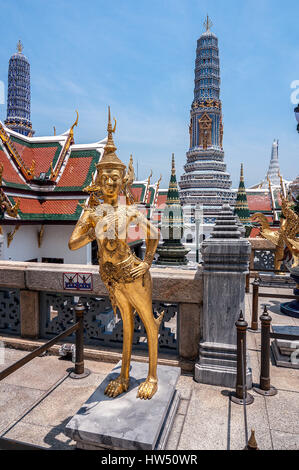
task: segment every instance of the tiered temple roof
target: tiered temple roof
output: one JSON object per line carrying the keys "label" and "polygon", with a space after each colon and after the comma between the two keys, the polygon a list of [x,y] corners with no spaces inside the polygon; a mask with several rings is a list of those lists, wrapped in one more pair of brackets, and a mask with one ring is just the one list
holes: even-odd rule
{"label": "tiered temple roof", "polygon": [[[82,189],[91,182],[92,173],[96,171],[96,166],[103,153],[106,140],[86,145],[75,145],[73,138],[73,127],[62,135],[43,137],[27,137],[13,131],[0,122],[0,164],[2,168],[2,188],[12,205],[19,201],[18,215],[14,223],[49,223],[57,221],[65,223],[78,220],[82,209],[81,205],[87,197]],[[11,219],[5,216],[1,223],[12,223]]]}
{"label": "tiered temple roof", "polygon": [[[2,204],[2,217],[1,224],[5,225],[18,224],[75,224],[83,210],[82,206],[88,195],[82,190],[92,182],[92,173],[96,172],[96,165],[102,157],[107,139],[89,144],[74,144],[74,126],[77,122],[65,133],[53,136],[33,137],[25,136],[10,129],[0,122],[0,172],[2,167],[1,184],[1,204],[4,200],[10,205],[11,209],[17,204],[17,215],[13,219],[8,213]],[[159,189],[160,181],[151,184],[149,180],[133,182],[132,192],[136,202],[147,216],[157,223],[161,222],[161,215],[165,207],[167,191]],[[129,242],[133,244],[141,240],[141,233],[133,227],[129,232]]]}

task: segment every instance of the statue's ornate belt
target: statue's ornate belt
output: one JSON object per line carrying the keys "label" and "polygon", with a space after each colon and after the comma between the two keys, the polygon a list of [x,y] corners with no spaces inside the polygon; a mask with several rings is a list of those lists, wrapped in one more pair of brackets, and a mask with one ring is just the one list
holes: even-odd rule
{"label": "statue's ornate belt", "polygon": [[110,262],[106,262],[100,265],[100,272],[103,282],[108,283],[124,283],[133,282],[134,280],[131,274],[131,270],[133,266],[137,259],[131,254],[127,259],[119,263],[115,264]]}

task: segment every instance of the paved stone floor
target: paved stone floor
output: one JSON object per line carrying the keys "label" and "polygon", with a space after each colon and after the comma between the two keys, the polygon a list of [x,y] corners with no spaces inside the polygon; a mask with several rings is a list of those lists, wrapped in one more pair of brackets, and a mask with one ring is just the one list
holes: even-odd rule
{"label": "paved stone floor", "polygon": [[[0,436],[41,446],[48,449],[60,449],[71,450],[75,448],[75,443],[65,436],[63,431],[66,424],[91,394],[112,368],[113,364],[94,361],[86,361],[86,367],[93,371],[90,376],[81,380],[74,380],[69,377],[69,369],[72,364],[55,356],[45,356],[35,359],[0,383]],[[242,449],[245,444],[243,407],[232,403],[228,397],[231,390],[197,383],[189,376],[181,376],[178,385],[181,397],[181,401],[168,442],[168,449],[194,450],[209,449]],[[263,397],[251,391],[255,402],[247,408],[247,416],[249,432],[252,426],[255,430],[256,438],[260,449],[299,449],[299,370],[274,366],[272,361],[271,370],[271,383],[279,390],[275,397]],[[260,347],[260,334],[249,332],[247,341],[254,382],[259,383]],[[259,313],[263,303],[269,304],[273,324],[299,325],[299,320],[280,314],[277,300],[261,299]],[[2,369],[24,356],[27,352],[5,348],[5,365],[0,365]],[[246,294],[246,319],[250,325],[251,307],[251,294]],[[267,292],[280,292],[276,289],[268,289]],[[286,289],[279,291],[288,294]]]}

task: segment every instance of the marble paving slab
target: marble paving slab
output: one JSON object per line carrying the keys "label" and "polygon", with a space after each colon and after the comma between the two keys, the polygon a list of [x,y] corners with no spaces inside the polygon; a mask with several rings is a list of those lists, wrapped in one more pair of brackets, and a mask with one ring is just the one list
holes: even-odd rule
{"label": "marble paving slab", "polygon": [[65,427],[65,434],[73,440],[92,444],[96,447],[100,447],[124,449],[140,449],[151,450],[155,448],[175,392],[176,385],[181,373],[180,368],[168,366],[158,366],[158,390],[151,400],[142,400],[136,397],[139,384],[147,378],[148,364],[132,362],[130,373],[130,386],[128,392],[122,394],[115,398],[111,398],[104,395],[104,391],[109,381],[116,378],[120,372],[121,364],[120,361]]}

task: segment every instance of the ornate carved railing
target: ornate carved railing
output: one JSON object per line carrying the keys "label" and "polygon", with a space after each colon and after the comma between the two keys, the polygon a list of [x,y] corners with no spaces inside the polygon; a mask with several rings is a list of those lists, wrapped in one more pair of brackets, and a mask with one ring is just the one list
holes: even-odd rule
{"label": "ornate carved railing", "polygon": [[274,251],[266,250],[254,250],[254,256],[253,269],[256,270],[261,271],[265,271],[274,270],[274,258],[275,254]]}
{"label": "ornate carved railing", "polygon": [[[250,243],[252,248],[250,260],[250,271],[267,271],[274,270],[275,245],[271,242],[265,239],[261,238],[249,238]],[[284,270],[283,264],[281,269]]]}
{"label": "ornate carved railing", "polygon": [[[41,314],[40,333],[41,338],[51,338],[72,325],[74,321],[73,307],[78,301],[83,303],[86,307],[84,318],[84,343],[90,345],[101,346],[115,348],[121,348],[123,340],[123,326],[121,317],[119,314],[115,317],[108,297],[84,296],[80,296],[68,295],[59,293],[55,294],[42,292],[40,295],[40,310]],[[165,312],[163,320],[161,324],[159,338],[159,350],[165,352],[174,353],[178,353],[177,328],[177,323],[178,305],[174,304],[158,302],[153,302],[153,314],[156,316],[163,311]],[[143,324],[137,314],[134,315],[134,323],[133,349],[146,349],[147,345],[146,332]],[[171,322],[171,327],[166,325]],[[68,341],[72,341],[71,336]]]}
{"label": "ornate carved railing", "polygon": [[0,332],[18,335],[21,333],[20,305],[20,291],[17,289],[0,289]]}

